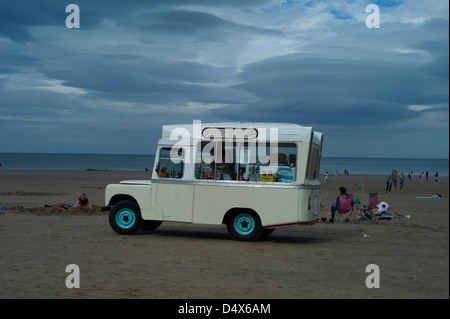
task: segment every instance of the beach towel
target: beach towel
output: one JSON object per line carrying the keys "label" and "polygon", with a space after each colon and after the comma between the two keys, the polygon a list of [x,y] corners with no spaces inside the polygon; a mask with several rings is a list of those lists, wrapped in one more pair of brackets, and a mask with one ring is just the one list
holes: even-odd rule
{"label": "beach towel", "polygon": [[373,218],[376,219],[386,219],[390,220],[394,218],[402,218],[403,216],[399,214],[380,214],[382,215],[378,215]]}
{"label": "beach towel", "polygon": [[442,196],[439,194],[434,194],[436,195],[428,196],[415,196],[416,198],[427,199],[442,199]]}

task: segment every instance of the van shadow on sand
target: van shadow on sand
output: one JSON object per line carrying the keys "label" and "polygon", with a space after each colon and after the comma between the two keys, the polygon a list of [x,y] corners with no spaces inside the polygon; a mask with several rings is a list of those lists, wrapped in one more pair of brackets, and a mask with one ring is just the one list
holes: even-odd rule
{"label": "van shadow on sand", "polygon": [[[141,230],[133,236],[160,236],[177,238],[214,240],[227,241],[234,241],[227,232],[225,228],[222,230],[218,228],[210,230],[194,229],[190,227],[189,229],[180,227],[176,229],[172,227],[169,229],[161,227],[155,230]],[[277,243],[306,244],[319,244],[336,240],[336,238],[325,233],[321,236],[320,234],[311,234],[299,232],[288,232],[281,230],[276,230],[268,236],[264,236],[254,243],[268,242]]]}

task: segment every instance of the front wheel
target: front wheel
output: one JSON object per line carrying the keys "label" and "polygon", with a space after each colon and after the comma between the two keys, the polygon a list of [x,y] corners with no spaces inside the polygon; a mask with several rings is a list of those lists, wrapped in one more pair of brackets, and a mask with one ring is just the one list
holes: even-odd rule
{"label": "front wheel", "polygon": [[130,201],[120,201],[113,206],[109,215],[109,223],[113,230],[119,234],[126,235],[132,234],[136,232],[140,229],[142,223],[142,219],[140,210],[139,206],[135,203]]}
{"label": "front wheel", "polygon": [[261,237],[263,230],[259,216],[255,213],[251,212],[238,212],[233,215],[227,222],[227,228],[230,235],[234,240],[243,241],[256,241]]}

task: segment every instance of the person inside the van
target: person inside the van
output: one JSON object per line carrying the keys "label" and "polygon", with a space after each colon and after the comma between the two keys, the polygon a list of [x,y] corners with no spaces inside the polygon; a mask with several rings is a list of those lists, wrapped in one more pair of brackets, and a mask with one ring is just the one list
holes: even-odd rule
{"label": "person inside the van", "polygon": [[236,175],[234,159],[234,153],[233,149],[225,149],[225,143],[222,142],[220,146],[222,150],[221,154],[216,155],[220,158],[216,158],[217,163],[213,162],[211,166],[214,168],[216,165],[216,179],[231,180],[236,180]]}

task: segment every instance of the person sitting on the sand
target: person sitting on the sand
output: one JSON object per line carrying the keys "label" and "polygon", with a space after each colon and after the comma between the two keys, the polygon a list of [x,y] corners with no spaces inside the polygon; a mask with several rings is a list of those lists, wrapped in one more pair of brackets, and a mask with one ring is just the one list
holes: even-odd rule
{"label": "person sitting on the sand", "polygon": [[77,199],[76,208],[81,207],[87,207],[92,208],[92,207],[85,193],[82,193],[80,197]]}

